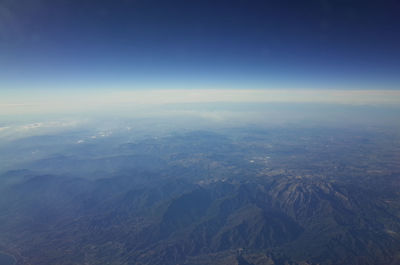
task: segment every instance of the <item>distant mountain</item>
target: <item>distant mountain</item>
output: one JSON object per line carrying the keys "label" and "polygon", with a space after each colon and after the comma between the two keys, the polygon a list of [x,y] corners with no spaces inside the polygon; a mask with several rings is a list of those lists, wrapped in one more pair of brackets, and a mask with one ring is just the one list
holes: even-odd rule
{"label": "distant mountain", "polygon": [[[315,264],[398,264],[400,260],[400,214],[398,186],[398,175],[393,174],[380,178],[366,177],[361,179],[353,176],[324,176],[319,170],[315,174],[301,175],[293,174],[294,169],[278,168],[282,160],[271,161],[265,156],[274,156],[270,146],[262,147],[266,139],[251,140],[261,141],[256,150],[250,148],[251,142],[231,141],[228,137],[201,132],[169,137],[117,146],[122,155],[111,158],[87,159],[81,157],[75,168],[71,168],[71,174],[64,175],[64,164],[73,167],[72,160],[53,157],[48,161],[41,159],[28,170],[17,170],[3,174],[0,207],[0,246],[7,253],[14,254],[20,264],[149,264],[156,265],[183,264],[187,265],[204,264],[216,265],[235,264],[241,265],[286,264],[310,265]],[[74,176],[73,172],[89,168],[104,168],[106,164],[118,170],[104,178]],[[59,165],[63,174],[43,174],[39,170],[56,172]],[[144,153],[142,158],[136,153],[138,149]],[[297,172],[304,172],[300,164]],[[296,157],[299,151],[295,148]]]}

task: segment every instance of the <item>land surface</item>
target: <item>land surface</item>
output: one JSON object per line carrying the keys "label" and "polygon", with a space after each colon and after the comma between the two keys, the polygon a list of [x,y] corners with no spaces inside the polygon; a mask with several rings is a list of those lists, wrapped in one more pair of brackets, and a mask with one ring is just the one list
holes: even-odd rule
{"label": "land surface", "polygon": [[400,138],[396,131],[379,128],[321,128],[289,127],[262,128],[253,126],[212,131],[196,131],[134,136],[129,130],[122,133],[80,131],[22,138],[1,145],[0,156],[7,164],[0,177],[0,245],[2,250],[15,256],[18,264],[161,264],[236,264],[240,265],[283,264],[400,264]]}

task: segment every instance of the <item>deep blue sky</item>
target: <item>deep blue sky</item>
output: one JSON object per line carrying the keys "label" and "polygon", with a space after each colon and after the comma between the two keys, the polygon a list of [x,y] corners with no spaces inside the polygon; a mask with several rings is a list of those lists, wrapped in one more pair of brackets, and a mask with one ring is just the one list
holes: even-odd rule
{"label": "deep blue sky", "polygon": [[400,1],[281,1],[222,1],[214,0],[184,1],[128,0],[122,1],[106,0],[0,0],[0,89],[47,89],[70,88],[80,89],[113,88],[281,88],[400,89]]}

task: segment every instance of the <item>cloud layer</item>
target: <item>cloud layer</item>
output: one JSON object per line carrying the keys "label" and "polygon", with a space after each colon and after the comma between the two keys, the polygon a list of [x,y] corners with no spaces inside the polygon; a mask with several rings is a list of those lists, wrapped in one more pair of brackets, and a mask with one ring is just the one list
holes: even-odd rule
{"label": "cloud layer", "polygon": [[175,90],[148,90],[80,92],[76,91],[72,92],[54,93],[48,92],[37,93],[28,97],[23,97],[10,94],[0,99],[0,113],[7,115],[18,114],[43,113],[78,111],[89,110],[102,110],[120,106],[143,107],[156,105],[173,104],[198,103],[310,103],[364,105],[400,105],[400,91],[394,90],[253,90],[213,89],[195,89],[189,90],[177,89]]}

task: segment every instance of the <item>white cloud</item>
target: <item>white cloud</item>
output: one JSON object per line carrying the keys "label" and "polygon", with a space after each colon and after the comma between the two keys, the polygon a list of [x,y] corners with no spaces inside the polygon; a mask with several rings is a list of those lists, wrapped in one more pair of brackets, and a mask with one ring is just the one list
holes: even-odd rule
{"label": "white cloud", "polygon": [[117,103],[156,104],[183,103],[201,103],[224,102],[234,103],[249,102],[255,102],[266,103],[270,102],[291,103],[322,103],[355,104],[396,104],[400,103],[400,91],[392,90],[243,90],[235,90],[209,89],[199,90],[160,90],[136,91],[114,92],[107,96],[107,100],[103,99],[102,102]]}
{"label": "white cloud", "polygon": [[17,138],[43,134],[48,133],[52,133],[68,129],[72,129],[80,125],[83,121],[73,120],[62,120],[58,121],[42,121],[25,123],[20,121],[14,121],[6,123],[7,125],[0,127],[0,140],[9,139],[17,139]]}
{"label": "white cloud", "polygon": [[38,94],[30,99],[25,99],[26,102],[17,102],[22,99],[8,97],[8,98],[0,100],[0,113],[7,114],[20,114],[80,111],[107,111],[116,107],[144,107],[154,105],[158,105],[180,103],[214,103],[222,102],[229,103],[320,103],[337,104],[370,105],[389,104],[396,105],[400,105],[400,91],[396,90],[297,90],[293,89],[279,90],[249,90],[243,89],[239,90],[231,89],[171,89],[167,90],[136,90],[126,91],[74,92],[54,93]]}

